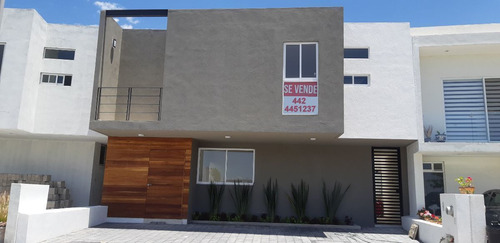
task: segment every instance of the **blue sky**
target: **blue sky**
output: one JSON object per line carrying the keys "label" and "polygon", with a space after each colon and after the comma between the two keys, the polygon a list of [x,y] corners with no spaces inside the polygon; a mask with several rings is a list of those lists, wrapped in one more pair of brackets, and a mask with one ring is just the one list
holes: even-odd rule
{"label": "blue sky", "polygon": [[[5,7],[12,8],[30,8],[35,9],[50,23],[94,25],[98,24],[99,18],[98,11],[102,9],[187,9],[234,8],[271,8],[344,6],[344,22],[410,22],[412,27],[490,23],[500,23],[500,0],[235,0],[231,1],[227,0],[126,0],[101,1],[89,0],[6,0]],[[162,28],[156,23],[143,19],[120,19],[119,23],[124,27],[135,28],[153,27]]]}

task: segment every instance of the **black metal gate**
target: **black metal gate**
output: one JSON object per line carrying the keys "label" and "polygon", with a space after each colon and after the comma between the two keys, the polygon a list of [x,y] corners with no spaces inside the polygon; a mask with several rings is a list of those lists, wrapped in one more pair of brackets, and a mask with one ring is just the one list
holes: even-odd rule
{"label": "black metal gate", "polygon": [[402,197],[401,193],[402,189],[401,183],[400,148],[393,148],[375,147],[372,148],[373,170],[374,200],[375,224],[384,224],[401,225],[402,207]]}

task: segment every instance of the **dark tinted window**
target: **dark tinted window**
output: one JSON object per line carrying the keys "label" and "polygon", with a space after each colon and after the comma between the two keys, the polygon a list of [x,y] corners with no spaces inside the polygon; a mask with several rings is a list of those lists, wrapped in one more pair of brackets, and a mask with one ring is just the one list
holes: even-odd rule
{"label": "dark tinted window", "polygon": [[47,49],[46,48],[44,57],[46,58],[53,59],[73,60],[74,60],[75,52],[74,50],[63,50],[51,49]]}
{"label": "dark tinted window", "polygon": [[72,76],[65,76],[64,82],[64,86],[71,86],[72,80]]}
{"label": "dark tinted window", "polygon": [[303,45],[302,46],[302,77],[305,78],[315,78],[316,76],[316,44],[305,44]]}
{"label": "dark tinted window", "polygon": [[364,59],[368,58],[368,49],[366,48],[348,48],[344,49],[344,58],[359,58]]}
{"label": "dark tinted window", "polygon": [[354,84],[368,84],[368,77],[366,76],[355,76],[354,79]]}
{"label": "dark tinted window", "polygon": [[64,76],[58,76],[57,78],[57,82],[58,84],[62,84],[63,82]]}
{"label": "dark tinted window", "polygon": [[426,170],[431,170],[432,168],[432,164],[428,163],[423,163],[423,169]]}
{"label": "dark tinted window", "polygon": [[1,70],[3,58],[4,49],[5,45],[0,45],[0,72]]}
{"label": "dark tinted window", "polygon": [[286,73],[285,77],[288,78],[299,78],[299,61],[300,53],[299,55],[300,50],[300,46],[298,45],[286,45]]}
{"label": "dark tinted window", "polygon": [[352,76],[344,76],[344,84],[352,84]]}

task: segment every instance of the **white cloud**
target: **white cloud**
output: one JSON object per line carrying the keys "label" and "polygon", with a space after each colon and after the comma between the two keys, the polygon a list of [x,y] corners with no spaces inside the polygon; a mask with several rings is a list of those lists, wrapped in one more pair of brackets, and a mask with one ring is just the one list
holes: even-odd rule
{"label": "white cloud", "polygon": [[129,24],[124,24],[120,26],[124,29],[133,29],[133,25]]}
{"label": "white cloud", "polygon": [[138,24],[139,22],[140,21],[132,17],[126,17],[126,19],[129,23],[134,24]]}
{"label": "white cloud", "polygon": [[100,8],[100,10],[111,10],[124,9],[118,3],[106,2],[96,1],[95,0],[94,5]]}
{"label": "white cloud", "polygon": [[119,22],[121,20],[118,18],[112,18],[117,22]]}

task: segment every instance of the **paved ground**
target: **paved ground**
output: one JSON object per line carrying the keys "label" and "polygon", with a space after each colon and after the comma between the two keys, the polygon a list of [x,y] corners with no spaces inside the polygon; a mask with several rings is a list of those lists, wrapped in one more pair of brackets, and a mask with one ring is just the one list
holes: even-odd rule
{"label": "paved ground", "polygon": [[320,243],[347,242],[351,243],[356,242],[370,243],[385,242],[393,243],[400,242],[418,242],[408,238],[407,233],[399,227],[381,228],[365,228],[361,230],[351,231],[338,229],[318,228],[280,227],[258,226],[211,225],[198,225],[194,224],[184,225],[137,224],[125,224],[107,223],[96,227],[83,230],[46,241],[51,243],[64,242],[92,243],[101,242],[149,242],[153,243],[162,242],[191,242],[195,243],[202,242],[233,242],[237,243],[256,242],[270,242],[274,243],[303,242]]}

